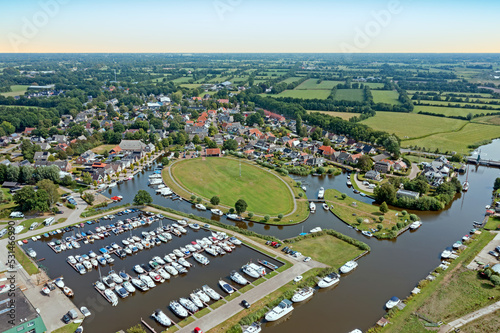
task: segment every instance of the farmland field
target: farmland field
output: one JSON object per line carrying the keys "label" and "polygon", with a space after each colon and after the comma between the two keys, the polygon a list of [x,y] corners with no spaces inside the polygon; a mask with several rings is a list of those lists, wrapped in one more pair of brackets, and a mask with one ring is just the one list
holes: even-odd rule
{"label": "farmland field", "polygon": [[382,83],[366,82],[363,83],[363,84],[371,88],[371,89],[382,88],[384,87],[384,84]]}
{"label": "farmland field", "polygon": [[286,90],[281,93],[277,95],[271,95],[269,96],[278,97],[288,97],[304,99],[326,99],[331,94],[331,90]]}
{"label": "farmland field", "polygon": [[299,90],[330,90],[337,85],[341,83],[345,83],[342,81],[321,81],[318,85],[318,79],[310,79],[305,81],[297,87],[294,89]]}
{"label": "farmland field", "polygon": [[352,101],[361,102],[364,100],[364,96],[363,91],[362,89],[337,89],[334,100],[339,100]]}
{"label": "farmland field", "polygon": [[280,82],[281,83],[285,83],[289,84],[300,80],[301,78],[302,80],[302,77],[298,77],[296,76],[294,77],[290,77]]}
{"label": "farmland field", "polygon": [[308,110],[309,113],[320,113],[329,115],[335,117],[339,117],[345,120],[347,120],[355,116],[359,116],[360,115],[359,113],[343,112],[325,111]]}
{"label": "farmland field", "polygon": [[436,114],[442,114],[446,116],[466,116],[470,113],[474,115],[483,113],[496,112],[500,112],[500,110],[489,110],[477,109],[455,108],[449,107],[429,106],[425,106],[415,105],[413,112],[418,113],[419,111],[426,112],[430,112]]}
{"label": "farmland field", "polygon": [[439,118],[432,116],[422,115],[411,113],[383,112],[377,112],[375,116],[361,122],[376,130],[386,131],[395,134],[403,140],[406,138],[416,138],[436,133],[455,131],[466,125],[466,121],[448,118]]}
{"label": "farmland field", "polygon": [[485,124],[490,125],[499,125],[500,127],[500,116],[484,116],[486,117],[481,117],[473,119],[472,122],[477,123]]}
{"label": "farmland field", "polygon": [[12,91],[10,92],[6,92],[0,93],[0,95],[2,95],[6,97],[12,96],[18,96],[25,95],[23,94],[27,91],[28,85],[12,85],[11,88]]}
{"label": "farmland field", "polygon": [[201,84],[198,84],[195,83],[191,84],[182,84],[179,86],[191,89],[193,89],[197,88],[201,86]]}
{"label": "farmland field", "polygon": [[500,127],[493,125],[487,125],[475,123],[467,123],[460,131],[452,131],[445,133],[439,133],[422,138],[413,140],[403,141],[401,145],[406,146],[410,145],[434,149],[438,148],[442,151],[455,151],[464,153],[470,150],[468,146],[473,144],[477,144],[500,137]]}
{"label": "farmland field", "polygon": [[390,91],[386,90],[384,91],[372,91],[373,99],[374,103],[379,103],[396,104],[400,104],[399,99],[398,101],[399,95],[397,91]]}

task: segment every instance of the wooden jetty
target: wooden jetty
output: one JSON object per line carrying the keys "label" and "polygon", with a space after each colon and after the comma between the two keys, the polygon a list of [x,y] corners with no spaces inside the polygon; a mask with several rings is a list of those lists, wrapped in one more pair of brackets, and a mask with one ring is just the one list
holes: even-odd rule
{"label": "wooden jetty", "polygon": [[148,324],[144,321],[142,317],[141,318],[141,323],[153,333],[156,333],[156,331]]}
{"label": "wooden jetty", "polygon": [[279,267],[275,265],[264,260],[258,260],[259,263],[264,266],[272,270],[273,271],[277,269]]}

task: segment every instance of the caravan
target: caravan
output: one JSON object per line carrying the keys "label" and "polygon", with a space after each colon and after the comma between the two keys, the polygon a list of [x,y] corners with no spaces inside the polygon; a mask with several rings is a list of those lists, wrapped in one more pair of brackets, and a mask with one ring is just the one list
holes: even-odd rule
{"label": "caravan", "polygon": [[56,220],[52,217],[50,217],[44,220],[44,225],[47,226],[49,226]]}

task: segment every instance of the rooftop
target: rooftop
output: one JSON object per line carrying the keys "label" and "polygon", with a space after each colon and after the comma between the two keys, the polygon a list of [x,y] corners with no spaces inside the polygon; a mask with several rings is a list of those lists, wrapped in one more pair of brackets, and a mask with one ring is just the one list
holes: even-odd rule
{"label": "rooftop", "polygon": [[[0,332],[5,332],[24,323],[26,323],[39,317],[39,315],[36,310],[33,306],[25,296],[23,292],[18,288],[16,288],[13,296],[9,297],[10,291],[9,293],[5,292],[0,294]],[[9,315],[10,311],[10,305],[15,303],[15,318],[11,318]],[[11,324],[13,319],[14,325]]]}

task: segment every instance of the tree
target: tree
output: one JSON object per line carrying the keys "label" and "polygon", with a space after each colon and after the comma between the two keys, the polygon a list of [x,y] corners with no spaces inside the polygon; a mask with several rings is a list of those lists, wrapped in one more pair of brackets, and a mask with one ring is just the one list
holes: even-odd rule
{"label": "tree", "polygon": [[499,177],[495,179],[494,185],[494,189],[495,191],[499,189],[500,189],[500,177]]}
{"label": "tree", "polygon": [[363,221],[364,220],[360,217],[357,217],[356,220],[358,224],[361,224]]}
{"label": "tree", "polygon": [[380,186],[374,189],[374,193],[375,197],[378,202],[384,202],[393,203],[396,198],[396,190],[392,184],[388,183],[385,183]]}
{"label": "tree", "polygon": [[268,222],[270,218],[270,216],[269,215],[265,215],[264,218],[265,222]]}
{"label": "tree", "polygon": [[235,208],[238,215],[240,215],[244,212],[245,212],[248,206],[245,200],[241,199],[239,199],[235,204]]}
{"label": "tree", "polygon": [[359,168],[361,171],[366,172],[371,170],[373,166],[373,162],[371,158],[367,155],[363,155],[358,159],[357,168]]}
{"label": "tree", "polygon": [[387,203],[385,201],[380,205],[379,209],[382,214],[384,214],[388,212],[389,210]]}
{"label": "tree", "polygon": [[82,176],[82,182],[86,184],[91,184],[92,182],[92,177],[89,172],[84,172]]}
{"label": "tree", "polygon": [[153,200],[151,196],[147,191],[143,190],[139,190],[137,194],[135,196],[133,201],[135,205],[141,205],[150,204],[154,201]]}
{"label": "tree", "polygon": [[302,119],[300,115],[298,117],[297,115],[296,122],[296,134],[299,135],[300,135],[302,128]]}
{"label": "tree", "polygon": [[88,203],[89,205],[93,205],[94,200],[95,202],[95,197],[92,193],[86,192],[82,197],[82,199]]}
{"label": "tree", "polygon": [[238,147],[238,144],[236,140],[234,139],[227,139],[223,144],[223,149],[226,150],[232,151],[236,151]]}
{"label": "tree", "polygon": [[253,212],[249,212],[248,215],[249,218],[251,218],[255,215],[254,214]]}
{"label": "tree", "polygon": [[35,196],[34,201],[32,204],[32,206],[31,210],[42,212],[48,211],[50,209],[50,205],[49,203],[50,201],[48,193],[44,190],[42,189],[38,189]]}
{"label": "tree", "polygon": [[283,220],[281,219],[285,216],[283,214],[279,214],[278,217],[279,220]]}
{"label": "tree", "polygon": [[44,190],[47,194],[49,207],[56,203],[59,199],[60,196],[58,192],[58,186],[48,179],[44,179],[36,183],[36,186],[40,189]]}
{"label": "tree", "polygon": [[219,205],[220,201],[220,198],[218,196],[214,196],[210,199],[210,203],[215,206]]}
{"label": "tree", "polygon": [[200,144],[202,143],[200,142],[202,142],[197,134],[195,134],[192,140],[193,144],[197,145]]}
{"label": "tree", "polygon": [[496,275],[492,275],[490,279],[490,280],[495,286],[499,286],[500,284],[500,276]]}
{"label": "tree", "polygon": [[33,198],[35,198],[35,192],[34,187],[30,186],[26,186],[16,192],[13,197],[14,202],[18,205],[20,210],[24,212],[25,211],[31,210],[33,206]]}
{"label": "tree", "polygon": [[138,325],[134,326],[126,330],[126,333],[146,333],[146,332],[142,327],[141,325]]}
{"label": "tree", "polygon": [[341,196],[343,200],[345,200],[347,196],[345,193],[342,193]]}
{"label": "tree", "polygon": [[196,200],[196,201],[199,205],[202,201],[202,198],[201,197],[197,197]]}
{"label": "tree", "polygon": [[[384,221],[384,217],[383,216],[379,216],[379,218],[378,218],[380,222],[383,222]],[[380,227],[379,229],[381,229]]]}
{"label": "tree", "polygon": [[400,145],[398,140],[394,135],[390,135],[384,140],[383,145],[389,153],[393,154],[397,159],[400,155]]}
{"label": "tree", "polygon": [[217,128],[211,124],[208,131],[209,135],[209,136],[213,136],[217,134],[218,132]]}

